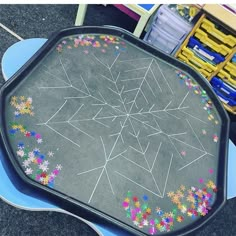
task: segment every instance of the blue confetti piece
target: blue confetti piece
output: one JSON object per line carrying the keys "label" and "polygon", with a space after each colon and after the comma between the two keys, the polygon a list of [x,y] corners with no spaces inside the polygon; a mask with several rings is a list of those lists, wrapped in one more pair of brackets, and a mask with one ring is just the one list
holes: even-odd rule
{"label": "blue confetti piece", "polygon": [[52,181],[48,183],[48,187],[53,188],[54,186],[54,181]]}
{"label": "blue confetti piece", "polygon": [[45,159],[45,155],[41,154],[40,157],[42,160]]}
{"label": "blue confetti piece", "polygon": [[15,134],[17,131],[18,130],[12,129],[8,132],[10,132],[10,134]]}
{"label": "blue confetti piece", "polygon": [[168,224],[170,222],[169,218],[166,218],[165,220]]}
{"label": "blue confetti piece", "polygon": [[19,142],[18,144],[18,148],[19,147],[23,148],[24,147],[24,143],[23,142]]}
{"label": "blue confetti piece", "polygon": [[163,211],[162,210],[158,212],[157,211],[157,215],[162,216],[163,215]]}
{"label": "blue confetti piece", "polygon": [[144,201],[147,201],[148,200],[148,196],[146,195],[144,195],[143,198]]}
{"label": "blue confetti piece", "polygon": [[36,150],[32,152],[34,152],[34,155],[37,155],[35,156],[39,155],[40,152]]}
{"label": "blue confetti piece", "polygon": [[31,136],[35,136],[36,134],[36,132],[34,131],[32,131],[30,132]]}

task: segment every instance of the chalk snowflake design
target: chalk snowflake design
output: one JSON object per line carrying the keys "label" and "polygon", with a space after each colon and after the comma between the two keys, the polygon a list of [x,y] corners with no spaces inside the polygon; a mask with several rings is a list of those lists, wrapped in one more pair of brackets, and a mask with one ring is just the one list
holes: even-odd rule
{"label": "chalk snowflake design", "polygon": [[[141,188],[159,198],[164,198],[175,158],[182,164],[174,171],[181,171],[192,166],[192,164],[208,156],[213,157],[214,155],[208,151],[200,139],[195,127],[192,123],[197,122],[206,126],[208,120],[191,114],[189,105],[184,105],[191,93],[188,88],[180,98],[176,98],[174,89],[166,77],[164,72],[161,68],[159,61],[153,57],[124,59],[121,52],[114,56],[113,60],[108,63],[103,61],[98,55],[91,51],[86,57],[100,68],[103,73],[97,72],[93,79],[99,84],[95,90],[87,74],[80,73],[75,79],[70,74],[62,54],[57,55],[58,65],[63,74],[63,78],[53,75],[48,67],[44,64],[44,72],[52,77],[55,82],[53,86],[45,85],[37,88],[42,92],[70,90],[78,95],[65,96],[56,111],[49,113],[48,117],[35,125],[49,129],[61,140],[79,150],[85,150],[84,143],[89,142],[92,146],[95,142],[100,148],[97,152],[97,156],[103,158],[103,164],[84,169],[76,173],[79,178],[85,175],[90,176],[91,173],[98,173],[96,179],[91,179],[92,190],[87,200],[90,204],[95,195],[101,180],[105,178],[112,194],[116,194],[111,175],[123,181]],[[142,173],[142,179],[135,178],[124,169],[110,169],[111,164],[119,161],[130,168],[131,172]],[[180,124],[177,132],[173,131],[171,124],[163,129],[162,125],[166,118]],[[181,153],[184,147],[193,150],[197,153],[195,158],[188,160],[185,156],[188,152]],[[81,140],[76,140],[59,126],[67,127],[79,136]],[[189,134],[196,139],[196,145],[190,144],[183,137]],[[168,100],[159,101],[159,94],[168,94]],[[169,144],[170,150],[167,155],[160,154]],[[70,110],[71,114],[62,119],[61,114]],[[155,173],[163,173],[164,178],[160,181]],[[77,109],[70,109],[72,102],[77,103]],[[164,158],[167,163],[165,167],[159,165]],[[96,127],[95,133],[91,127]],[[180,79],[176,75],[176,80]],[[135,156],[137,160],[131,158]]]}

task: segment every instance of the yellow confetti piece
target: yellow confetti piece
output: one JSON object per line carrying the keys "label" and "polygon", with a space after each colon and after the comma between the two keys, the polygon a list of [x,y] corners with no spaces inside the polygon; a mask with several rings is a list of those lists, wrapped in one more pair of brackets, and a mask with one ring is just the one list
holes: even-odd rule
{"label": "yellow confetti piece", "polygon": [[184,185],[181,185],[180,188],[182,191],[186,191],[184,190],[186,189]]}
{"label": "yellow confetti piece", "polygon": [[174,194],[173,190],[172,192],[168,192],[167,195],[168,197],[172,197]]}
{"label": "yellow confetti piece", "polygon": [[193,215],[191,214],[193,213],[189,212],[186,214],[191,217]]}
{"label": "yellow confetti piece", "polygon": [[124,202],[128,202],[129,204],[130,200],[129,198],[125,198]]}
{"label": "yellow confetti piece", "polygon": [[146,211],[148,214],[151,214],[151,209],[149,208],[147,208]]}
{"label": "yellow confetti piece", "polygon": [[16,101],[17,99],[16,95],[15,97],[14,95],[11,99],[12,101]]}
{"label": "yellow confetti piece", "polygon": [[19,127],[16,125],[12,125],[12,129],[17,129]]}
{"label": "yellow confetti piece", "polygon": [[183,220],[181,216],[178,216],[177,219],[178,222],[182,222]]}
{"label": "yellow confetti piece", "polygon": [[159,231],[160,230],[162,226],[160,225],[162,224],[157,224],[156,227]]}

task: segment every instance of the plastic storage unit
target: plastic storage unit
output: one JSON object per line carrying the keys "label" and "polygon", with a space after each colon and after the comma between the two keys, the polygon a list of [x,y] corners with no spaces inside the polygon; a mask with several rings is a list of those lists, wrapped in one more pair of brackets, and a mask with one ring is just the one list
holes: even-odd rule
{"label": "plastic storage unit", "polygon": [[185,38],[191,30],[192,29],[192,25],[177,14],[174,10],[170,9],[168,5],[164,4],[158,9],[153,21],[151,28],[147,33],[144,38],[144,40],[154,46],[168,54],[174,54],[175,49],[177,49],[179,45],[183,42]]}
{"label": "plastic storage unit", "polygon": [[[236,67],[235,63],[236,43],[236,36],[235,31],[225,26],[220,22],[203,12],[198,21],[191,32],[185,40],[180,48],[176,52],[175,56],[201,73],[204,77],[210,81],[214,78],[214,79],[211,83],[214,87],[214,91],[218,94],[226,109],[231,113],[236,114],[236,105],[231,93],[223,93],[224,87],[220,86],[222,89],[219,88],[219,84],[228,87],[235,89],[236,85]],[[220,82],[216,88],[216,81]]]}

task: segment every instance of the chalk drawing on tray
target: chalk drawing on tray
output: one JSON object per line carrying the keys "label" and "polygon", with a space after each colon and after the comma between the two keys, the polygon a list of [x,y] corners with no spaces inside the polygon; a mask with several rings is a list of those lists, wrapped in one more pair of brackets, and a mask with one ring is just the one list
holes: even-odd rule
{"label": "chalk drawing on tray", "polygon": [[[192,119],[198,120],[199,122],[206,123],[205,121],[186,112],[192,107],[183,105],[188,98],[190,92],[188,90],[179,102],[177,106],[173,106],[175,98],[175,94],[172,87],[161,68],[157,60],[151,57],[147,58],[139,58],[124,60],[120,60],[120,54],[115,56],[109,65],[105,63],[93,53],[88,56],[107,73],[102,74],[100,72],[95,75],[97,80],[102,81],[104,86],[101,91],[94,91],[87,81],[87,77],[83,74],[79,74],[77,78],[83,85],[83,89],[76,87],[70,74],[63,63],[63,57],[58,54],[59,65],[65,76],[64,80],[53,75],[55,82],[55,86],[42,86],[37,88],[43,91],[51,90],[72,89],[78,92],[78,96],[65,96],[61,106],[46,120],[36,125],[43,126],[49,129],[65,141],[79,149],[84,149],[80,142],[74,140],[70,137],[66,136],[63,131],[53,128],[55,125],[65,124],[70,126],[76,134],[77,132],[92,140],[96,140],[100,145],[100,155],[104,157],[104,164],[77,173],[78,177],[85,175],[97,170],[100,170],[98,177],[94,183],[94,187],[88,199],[88,204],[92,201],[103,175],[105,175],[112,193],[114,195],[116,190],[108,170],[108,163],[118,159],[122,159],[137,168],[142,170],[146,173],[144,177],[149,176],[153,186],[147,186],[134,180],[131,176],[123,173],[118,169],[114,171],[114,174],[123,180],[140,187],[158,197],[163,198],[166,190],[173,166],[173,159],[178,157],[180,164],[183,159],[176,145],[176,142],[187,146],[199,152],[198,157],[178,169],[180,171],[188,167],[206,156],[214,156],[205,150],[204,146],[197,135],[190,121]],[[164,137],[168,140],[172,147],[174,152],[168,157],[166,176],[161,180],[156,178],[154,173],[157,167],[157,162],[163,145],[162,141],[157,145],[154,156],[150,157],[149,150],[153,148],[153,141],[156,136]],[[187,123],[184,130],[176,132],[169,131],[168,128],[172,124],[167,125],[165,131],[160,123],[165,121],[163,114],[179,122],[182,118],[176,111],[184,115]],[[64,109],[70,109],[68,101],[77,100],[79,105],[75,110],[71,109],[71,115],[68,119],[54,122],[54,118]],[[88,122],[93,126],[98,125],[100,130],[104,131],[104,135],[111,138],[112,142],[111,148],[106,148],[106,143],[104,137],[94,131],[83,129],[83,122]],[[183,141],[178,137],[193,134],[198,141],[199,146],[194,146]],[[143,159],[143,163],[139,163],[134,160],[129,158],[127,154],[131,150],[141,155]],[[164,104],[158,104],[158,98],[164,93],[170,94]],[[122,63],[131,65],[130,69],[122,70]],[[46,73],[51,74],[50,69],[44,65],[44,69]],[[143,62],[143,65],[138,67],[136,65],[137,60]],[[57,81],[63,82],[63,86],[56,86]],[[112,130],[114,126],[119,127],[116,131]],[[154,71],[159,71],[158,78]],[[92,110],[93,112],[85,113]]]}

